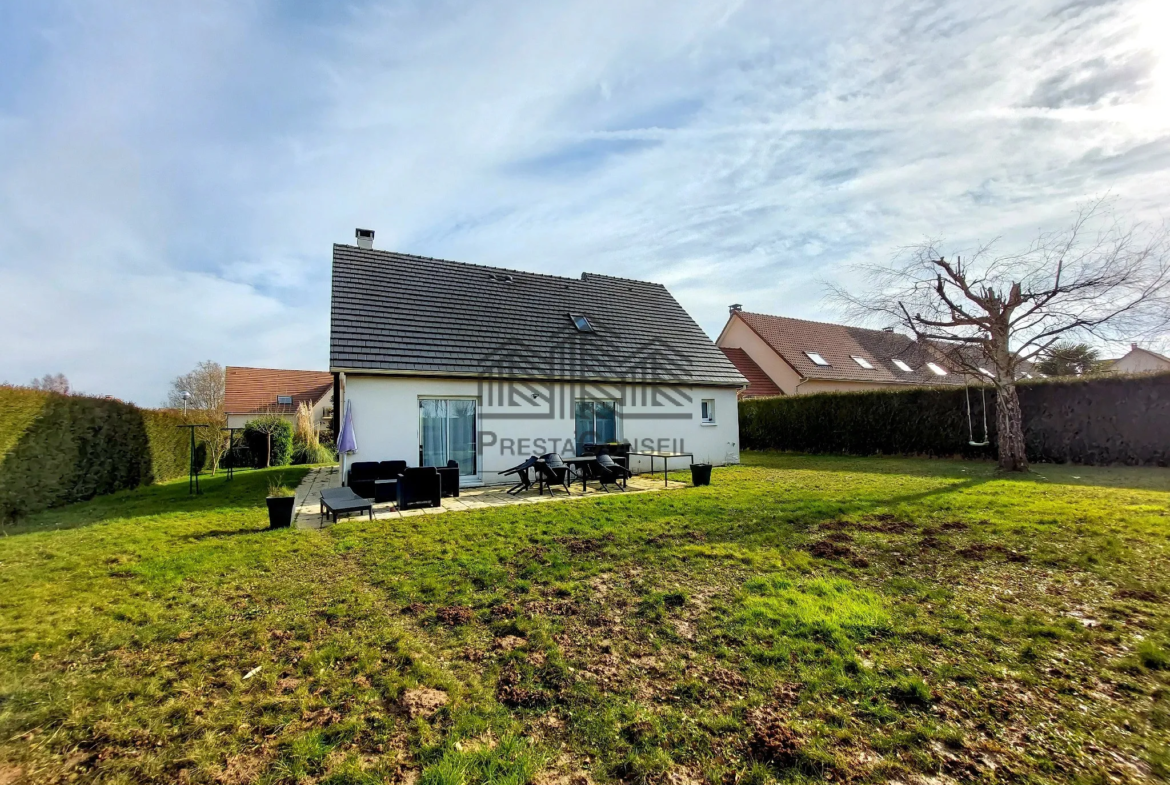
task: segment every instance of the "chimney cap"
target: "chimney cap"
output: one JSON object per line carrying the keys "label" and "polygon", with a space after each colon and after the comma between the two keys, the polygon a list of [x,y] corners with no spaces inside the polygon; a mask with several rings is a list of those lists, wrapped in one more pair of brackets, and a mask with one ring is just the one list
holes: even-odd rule
{"label": "chimney cap", "polygon": [[732,313],[742,311],[742,304],[738,303],[729,305],[729,312]]}
{"label": "chimney cap", "polygon": [[1138,347],[1137,343],[1131,343],[1131,351],[1138,349]]}
{"label": "chimney cap", "polygon": [[358,228],[355,231],[356,242],[358,247],[366,249],[372,249],[375,232],[375,230]]}

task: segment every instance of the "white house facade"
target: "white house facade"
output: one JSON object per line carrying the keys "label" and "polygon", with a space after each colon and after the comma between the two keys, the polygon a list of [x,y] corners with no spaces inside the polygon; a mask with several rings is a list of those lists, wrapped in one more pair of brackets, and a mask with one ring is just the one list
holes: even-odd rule
{"label": "white house facade", "polygon": [[[581,454],[586,444],[624,442],[634,451],[693,455],[695,461],[720,465],[739,462],[737,393],[747,382],[661,285],[590,274],[575,278],[535,274],[339,245],[334,247],[331,367],[342,412],[350,411],[358,448],[345,461],[406,460],[409,466],[444,466],[455,460],[464,485],[505,483],[500,473],[531,457],[555,452],[565,457]],[[630,469],[650,469],[649,458],[632,455]],[[675,460],[670,468],[683,468],[687,460]]]}

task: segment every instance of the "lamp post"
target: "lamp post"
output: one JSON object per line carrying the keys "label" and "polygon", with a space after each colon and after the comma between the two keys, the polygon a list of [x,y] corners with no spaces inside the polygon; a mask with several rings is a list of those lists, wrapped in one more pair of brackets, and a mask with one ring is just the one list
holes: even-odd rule
{"label": "lamp post", "polygon": [[185,390],[180,393],[180,395],[183,401],[183,412],[185,417],[187,407],[187,403],[191,396],[191,392]]}

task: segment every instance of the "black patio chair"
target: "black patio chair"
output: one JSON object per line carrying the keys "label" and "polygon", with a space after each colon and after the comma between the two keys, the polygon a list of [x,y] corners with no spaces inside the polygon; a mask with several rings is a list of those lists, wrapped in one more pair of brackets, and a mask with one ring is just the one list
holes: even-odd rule
{"label": "black patio chair", "polygon": [[376,497],[375,488],[376,482],[379,478],[379,462],[369,461],[371,462],[356,462],[350,465],[346,474],[346,486],[350,488],[358,495],[371,500]]}
{"label": "black patio chair", "polygon": [[616,484],[622,490],[626,490],[626,482],[632,474],[628,469],[615,462],[608,452],[602,451],[596,457],[595,469],[596,477],[604,491],[609,492],[608,484]]}
{"label": "black patio chair", "polygon": [[414,467],[405,469],[399,477],[397,484],[397,507],[400,511],[414,506],[431,507],[441,506],[441,481],[438,471],[435,467]]}
{"label": "black patio chair", "polygon": [[569,484],[571,480],[570,468],[557,453],[551,453],[545,455],[535,464],[538,472],[539,483],[538,492],[543,495],[543,490],[547,487],[551,495],[553,495],[553,485],[560,485],[570,495]]}
{"label": "black patio chair", "polygon": [[537,463],[537,458],[534,456],[529,458],[521,464],[498,473],[502,476],[516,475],[518,481],[515,485],[508,489],[507,493],[515,495],[528,490],[532,484],[530,472]]}

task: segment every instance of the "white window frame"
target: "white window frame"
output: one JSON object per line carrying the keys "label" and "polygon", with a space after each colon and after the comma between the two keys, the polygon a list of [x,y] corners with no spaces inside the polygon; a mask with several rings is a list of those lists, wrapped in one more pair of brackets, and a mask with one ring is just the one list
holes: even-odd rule
{"label": "white window frame", "polygon": [[945,376],[949,373],[943,368],[937,364],[932,362],[928,362],[927,366],[935,375],[940,376]]}
{"label": "white window frame", "polygon": [[292,405],[293,401],[293,396],[289,395],[277,395],[277,405]]}
{"label": "white window frame", "polygon": [[913,372],[911,367],[902,360],[900,359],[893,359],[892,362],[901,370],[908,373]]}
{"label": "white window frame", "polygon": [[831,367],[831,364],[818,352],[805,350],[804,352],[810,361],[814,363],[815,365],[823,367]]}
{"label": "white window frame", "polygon": [[[702,425],[716,425],[715,403],[715,399],[701,399],[700,408],[700,417]],[[704,406],[706,409],[706,415],[703,414]]]}
{"label": "white window frame", "polygon": [[861,368],[868,370],[873,370],[874,368],[873,364],[863,356],[851,355],[851,357]]}

